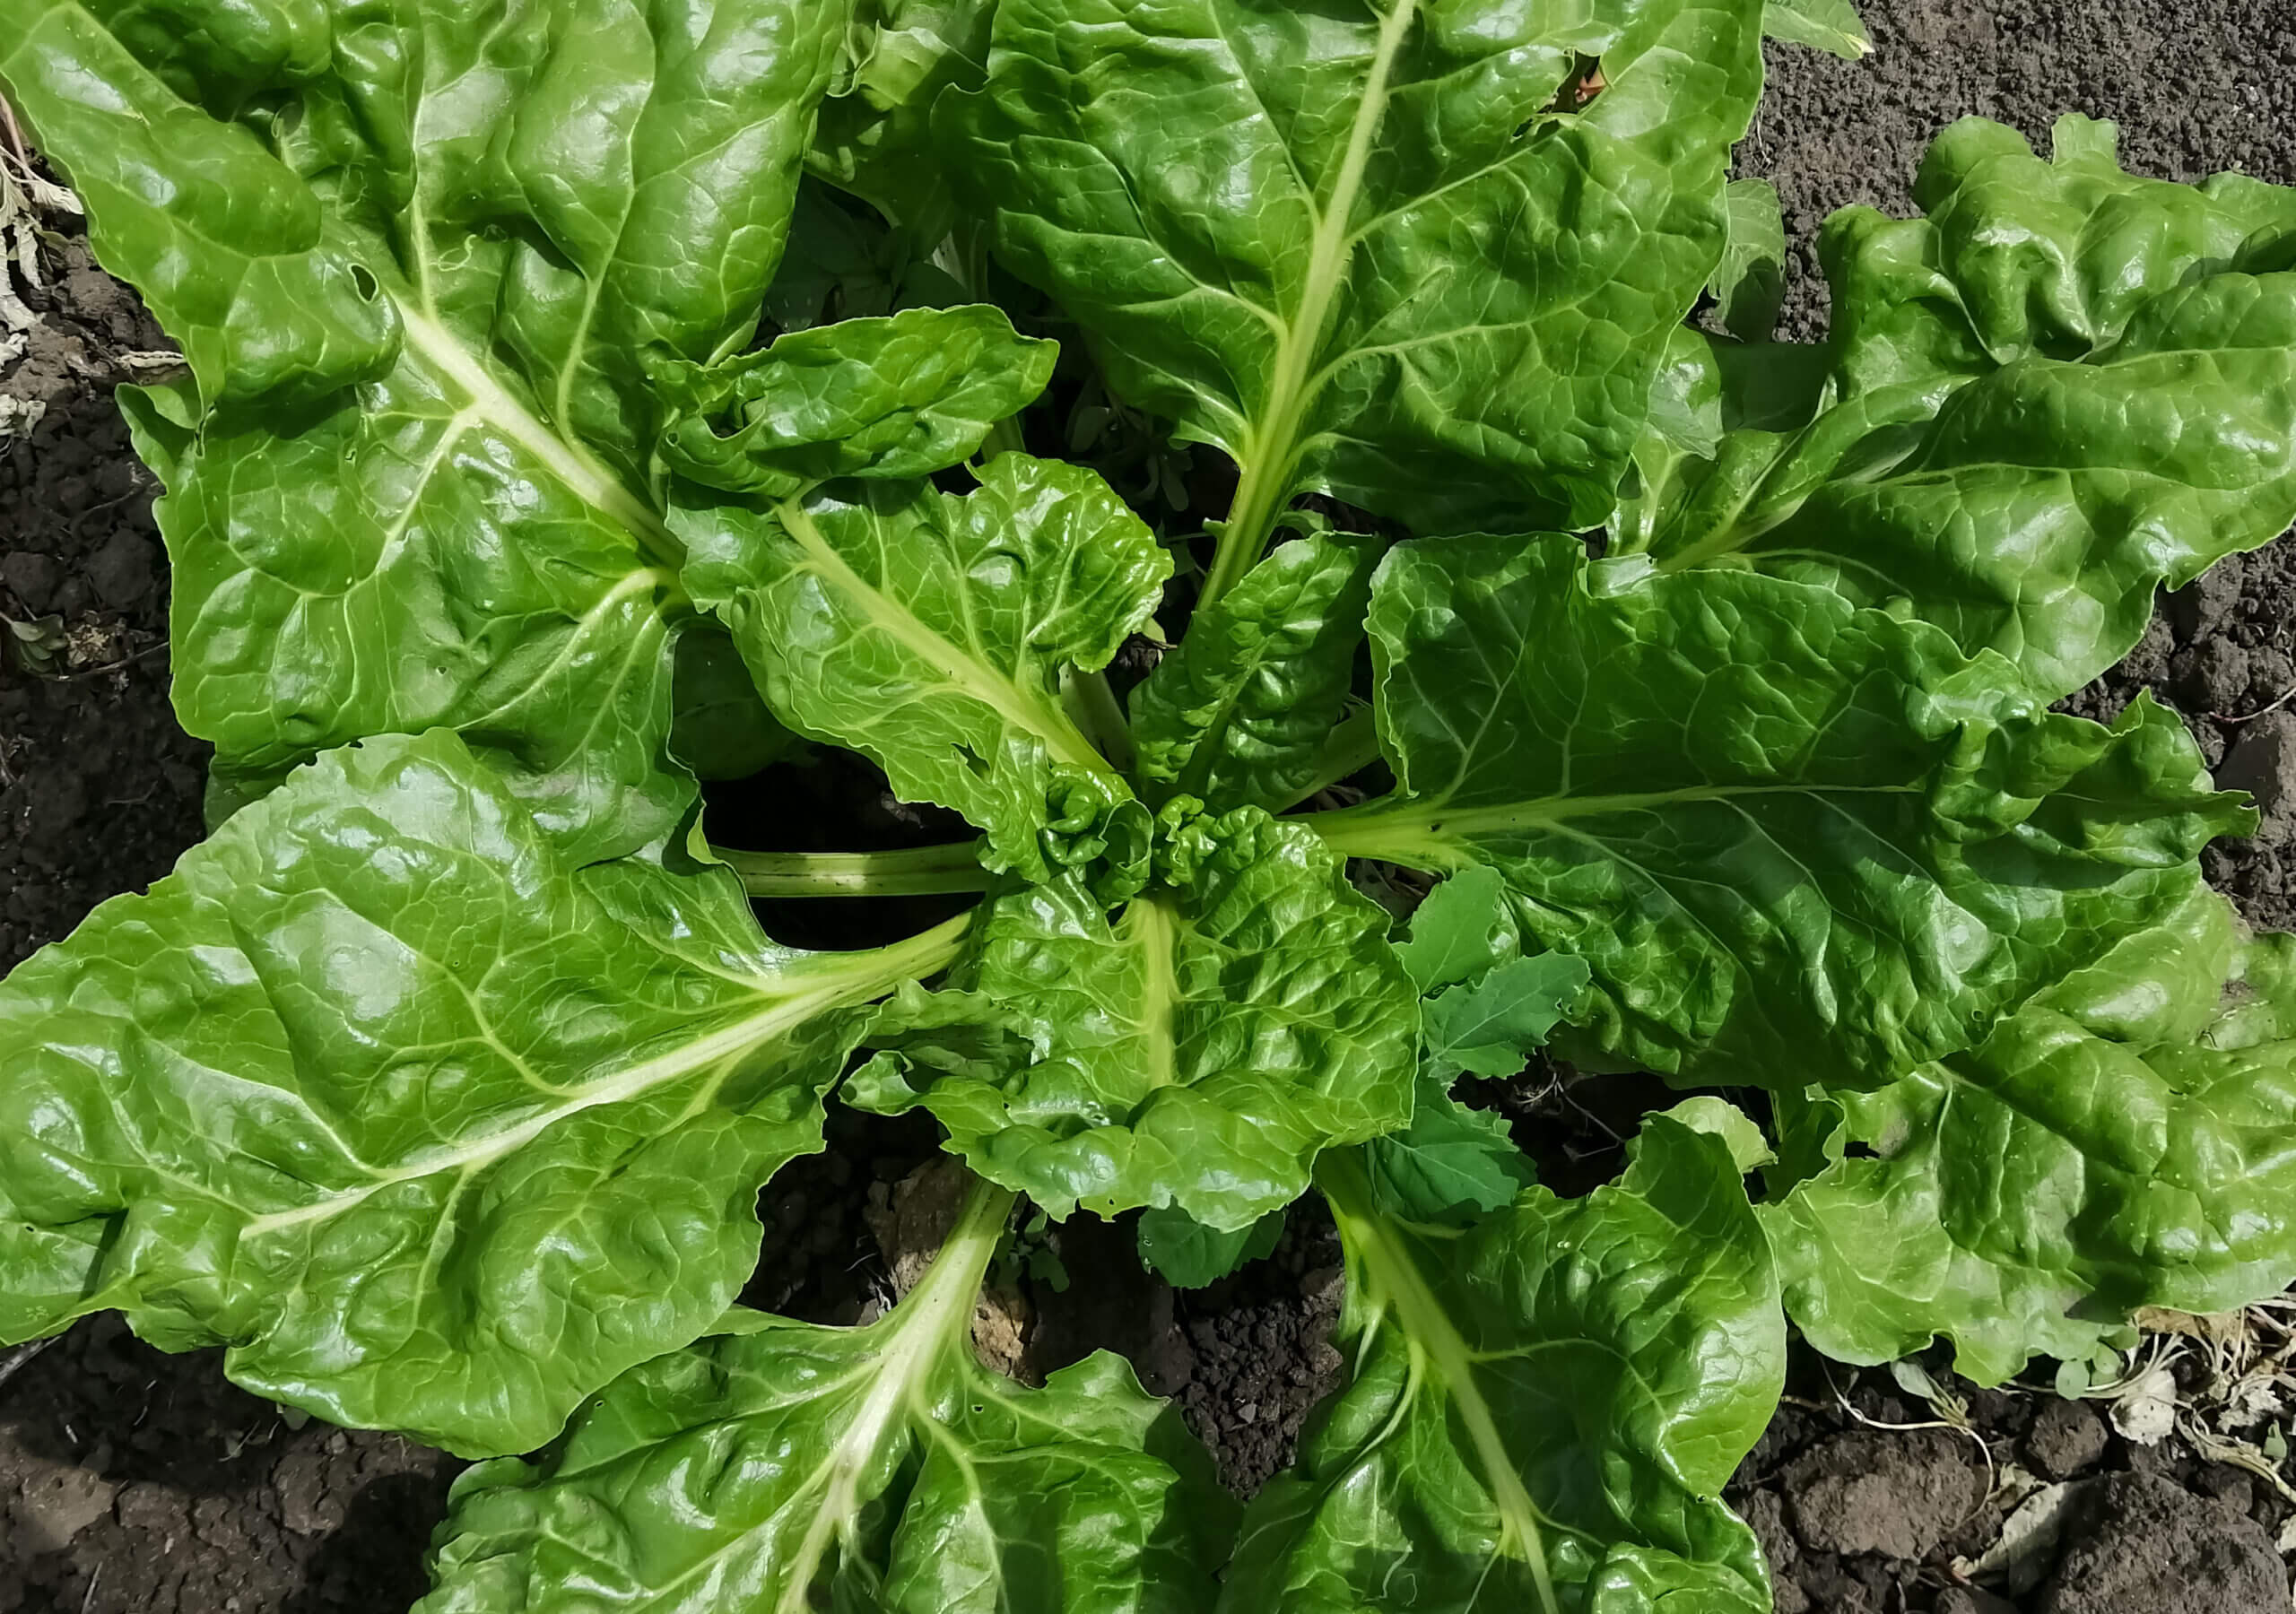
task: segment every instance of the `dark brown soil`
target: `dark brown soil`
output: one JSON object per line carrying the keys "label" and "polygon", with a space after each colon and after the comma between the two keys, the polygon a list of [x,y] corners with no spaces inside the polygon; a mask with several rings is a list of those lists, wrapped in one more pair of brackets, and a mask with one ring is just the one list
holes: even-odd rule
{"label": "dark brown soil", "polygon": [[[455,1464],[394,1437],[301,1426],[223,1383],[215,1352],[166,1358],[98,1320],[0,1379],[0,1614],[396,1614],[421,1589],[421,1555]],[[177,729],[165,699],[164,564],[149,516],[150,482],[134,463],[109,395],[126,353],[159,345],[141,311],[64,242],[49,260],[48,324],[0,387],[50,405],[30,438],[0,450],[0,616],[44,626],[49,677],[0,656],[0,971],[68,930],[97,900],[148,884],[196,837],[202,749]],[[1800,1355],[1788,1403],[1732,1489],[1779,1567],[1779,1609],[1845,1614],[2285,1609],[2285,1574],[2271,1553],[2290,1512],[2269,1484],[2169,1443],[2133,1446],[2087,1406],[1997,1392],[1970,1393],[1970,1419],[1996,1463],[2084,1487],[2038,1584],[2011,1601],[1957,1583],[1950,1561],[1989,1544],[2005,1511],[1970,1436],[1874,1428],[1932,1419],[1883,1374],[1850,1375]],[[1774,84],[1741,165],[1779,184],[1797,252],[1787,330],[1822,330],[1824,299],[1807,247],[1826,211],[1855,200],[1903,213],[1918,152],[1952,116],[1978,111],[2042,137],[2060,109],[2117,117],[2132,169],[2186,179],[2226,167],[2296,184],[2296,10],[2277,0],[1865,0],[1879,53],[1857,67],[1797,51],[1773,53]],[[1125,1228],[1079,1225],[1051,1236],[1067,1288],[1041,1274],[1028,1284],[1039,1370],[1107,1341],[1130,1356],[1152,1389],[1176,1396],[1238,1490],[1248,1492],[1289,1460],[1301,1421],[1340,1366],[1326,1339],[1338,1298],[1336,1237],[1312,1202],[1298,1208],[1277,1254],[1209,1290],[1177,1295],[1137,1271]],[[2212,851],[2209,872],[2262,925],[2296,925],[2296,703],[2265,713],[2296,681],[2296,544],[2282,543],[2170,600],[2138,655],[2071,704],[2102,716],[2146,687],[2191,717],[2212,761],[2266,801],[2267,828],[2254,842]],[[764,1196],[768,1254],[748,1298],[826,1322],[857,1319],[885,1289],[866,1210],[932,1150],[918,1129],[848,1117],[834,1124],[831,1153],[794,1166]],[[1602,1095],[1547,1089],[1502,1100],[1519,1120],[1569,1120],[1558,1175],[1598,1175],[1613,1152]]]}

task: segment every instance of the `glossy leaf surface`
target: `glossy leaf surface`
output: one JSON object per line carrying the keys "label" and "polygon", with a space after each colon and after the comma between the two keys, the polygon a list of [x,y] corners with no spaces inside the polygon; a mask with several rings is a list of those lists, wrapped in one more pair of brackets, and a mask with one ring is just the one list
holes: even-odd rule
{"label": "glossy leaf surface", "polygon": [[1770,1255],[1728,1152],[1719,1141],[1652,1116],[1624,1178],[1575,1202],[1536,1189],[1464,1233],[1420,1228],[1378,1215],[1352,1158],[1335,1155],[1320,1174],[1345,1244],[1351,1286],[1339,1342],[1353,1364],[1350,1381],[1304,1434],[1299,1469],[1271,1482],[1253,1503],[1221,1606],[1224,1614],[1349,1610],[1453,1614],[1490,1608],[1657,1614],[1674,1608],[1755,1614],[1770,1607],[1768,1582],[1752,1533],[1718,1497],[1768,1422],[1783,1380],[1785,1333]]}
{"label": "glossy leaf surface", "polygon": [[[1592,8],[1465,8],[1412,0],[1303,9],[1232,0],[1007,0],[996,8],[986,91],[943,98],[942,124],[962,146],[962,176],[1005,261],[1080,321],[1118,394],[1230,453],[1242,468],[1234,577],[1239,577],[1292,493],[1317,489],[1429,530],[1539,520],[1599,522],[1641,419],[1658,339],[1687,309],[1721,252],[1723,166],[1759,91],[1757,0],[1637,0]],[[1581,110],[1557,110],[1586,56],[1599,57],[1607,87]]]}
{"label": "glossy leaf surface", "polygon": [[[1239,1232],[1304,1192],[1315,1157],[1326,1146],[1370,1139],[1407,1121],[1418,1035],[1417,998],[1385,938],[1385,913],[1346,882],[1341,866],[1308,831],[1246,808],[1205,823],[1200,862],[1134,899],[1112,920],[1074,878],[991,898],[951,979],[957,991],[923,1000],[872,1035],[896,1049],[847,1089],[859,1106],[890,1112],[927,1107],[975,1172],[1023,1193],[1057,1218],[1081,1205],[1107,1217],[1136,1206],[1173,1206],[1216,1231]],[[989,1028],[1009,1034],[1003,1043],[976,1041]],[[967,1039],[961,1053],[944,1038],[952,1029]]]}
{"label": "glossy leaf surface", "polygon": [[631,1371],[583,1410],[560,1444],[532,1463],[511,1460],[474,1469],[458,1483],[421,1614],[494,1614],[504,1609],[710,1614],[735,1608],[787,1614],[829,1607],[909,1614],[1199,1614],[1231,1533],[1233,1507],[1172,1408],[1146,1396],[1120,1358],[1099,1352],[1026,1391],[980,1367],[969,1341],[976,1293],[1011,1199],[1001,1193],[970,1205],[918,1285],[883,1320],[865,1328],[823,1328],[736,1309],[716,1337]]}
{"label": "glossy leaf surface", "polygon": [[[1833,1101],[1828,1167],[1766,1212],[1793,1315],[1818,1348],[1840,1359],[1870,1363],[1912,1353],[1943,1334],[1955,1341],[1957,1371],[1985,1384],[2017,1374],[2032,1354],[2085,1360],[2105,1332],[2146,1305],[2205,1314],[2231,1309],[2279,1292],[2296,1274],[2296,1171],[2287,1143],[2296,1132],[2296,992],[2276,967],[2287,955],[2288,937],[2246,941],[2221,897],[2203,891],[2169,923],[2133,937],[2095,965],[2040,993],[1979,1047],[1919,1071],[1881,1090]],[[1857,1158],[1842,1158],[1850,1142],[1870,1146]]]}
{"label": "glossy leaf surface", "polygon": [[761,511],[736,504],[684,506],[674,512],[674,527],[691,552],[686,585],[728,623],[771,708],[801,733],[864,751],[883,767],[902,798],[950,806],[986,831],[1002,865],[1040,878],[1049,872],[1039,838],[1056,788],[1073,784],[1113,806],[1129,793],[1063,710],[1059,687],[1065,670],[1099,670],[1152,610],[1172,564],[1152,534],[1091,471],[1007,453],[981,467],[982,487],[961,498],[921,483],[844,484]]}
{"label": "glossy leaf surface", "polygon": [[334,751],[233,820],[147,895],[117,898],[0,985],[0,1339],[30,1340],[108,1308],[170,1349],[228,1343],[227,1371],[243,1386],[347,1424],[404,1429],[467,1455],[528,1449],[551,1436],[577,1402],[627,1367],[693,1339],[722,1313],[756,1263],[756,1191],[787,1159],[821,1147],[821,1100],[859,1028],[848,1008],[946,963],[954,935],[935,933],[878,953],[804,955],[768,944],[723,870],[678,875],[647,862],[581,869],[450,733]]}
{"label": "glossy leaf surface", "polygon": [[1280,811],[1315,779],[1325,745],[1346,703],[1378,546],[1371,538],[1315,532],[1278,546],[1231,592],[1194,616],[1185,638],[1131,693],[1129,709],[1141,778],[1161,794],[1191,795],[1216,810],[1248,804]]}
{"label": "glossy leaf surface", "polygon": [[765,350],[715,365],[665,368],[657,374],[660,391],[676,416],[664,434],[660,454],[669,471],[706,486],[773,500],[837,477],[917,478],[961,463],[976,452],[992,427],[1034,399],[1050,378],[1057,345],[1016,335],[1004,312],[986,305],[944,309],[913,309],[884,318],[852,318],[783,335]]}
{"label": "glossy leaf surface", "polygon": [[665,768],[675,553],[636,482],[656,423],[649,369],[662,360],[706,360],[745,338],[781,247],[801,158],[843,25],[842,4],[728,0],[665,14],[621,7],[404,5],[374,14],[191,0],[166,11],[7,0],[0,77],[87,202],[93,241],[108,266],[134,282],[191,363],[193,382],[134,404],[140,448],[168,486],[159,516],[175,563],[174,697],[187,728],[217,744],[221,770],[261,785],[316,752],[368,733],[453,726],[506,764],[554,828],[585,827],[591,856],[632,851],[674,824],[686,792]]}
{"label": "glossy leaf surface", "polygon": [[1563,1045],[1701,1081],[1866,1087],[1977,1040],[1999,1014],[2182,899],[2198,877],[2194,859],[2205,840],[2251,821],[2234,798],[2212,794],[2189,737],[2166,711],[2140,700],[2113,730],[2046,711],[1996,657],[1966,662],[1937,629],[1852,608],[1831,591],[1738,572],[1648,577],[1634,563],[1588,563],[1575,538],[1426,541],[1391,551],[1375,586],[1371,620],[1384,745],[1401,787],[1387,799],[1310,819],[1336,850],[1439,872],[1486,864],[1506,877],[1526,940],[1585,959],[1595,976],[1582,1031]]}
{"label": "glossy leaf surface", "polygon": [[2047,162],[2009,129],[1972,118],[1953,126],[1931,148],[1915,190],[1926,216],[1901,222],[1855,207],[1830,221],[1822,246],[1835,308],[1831,349],[1759,348],[1718,353],[1726,415],[1775,414],[1747,396],[1784,381],[1799,389],[1814,358],[1823,379],[1796,418],[1743,420],[1706,459],[1688,458],[1622,514],[1622,542],[1649,551],[1662,569],[1742,567],[1825,583],[1861,603],[1898,604],[1948,629],[1966,650],[1998,649],[2053,698],[2079,688],[2133,648],[2152,612],[2156,587],[2182,586],[2224,555],[2264,544],[2296,520],[2296,277],[2274,243],[2296,230],[2296,193],[2231,174],[2194,187],[2130,178],[2114,160],[2112,126],[2066,118]]}

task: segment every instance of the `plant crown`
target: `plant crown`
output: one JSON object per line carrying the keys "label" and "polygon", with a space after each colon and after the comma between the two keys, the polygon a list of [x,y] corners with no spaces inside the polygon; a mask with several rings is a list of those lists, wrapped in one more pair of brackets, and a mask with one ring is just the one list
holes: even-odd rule
{"label": "plant crown", "polygon": [[[86,204],[92,243],[181,344],[178,378],[121,391],[173,560],[173,683],[184,726],[214,746],[210,839],[0,985],[0,1341],[112,1309],[166,1349],[222,1344],[239,1384],[344,1424],[402,1429],[482,1462],[458,1483],[423,1614],[611,1610],[1765,1611],[1761,1554],[1719,1493],[1778,1402],[1788,1318],[1835,1358],[1872,1364],[1945,1340],[1979,1382],[2122,1343],[2137,1306],[2222,1309],[2296,1277],[2296,949],[2246,932],[2200,877],[2202,846],[2253,823],[2170,713],[2141,698],[2109,726],[2053,709],[2138,640],[2155,597],[2296,516],[2296,193],[2230,175],[2193,188],[2126,175],[2109,125],[2066,117],[2048,155],[1974,119],[1937,139],[1908,221],[1852,207],[1825,226],[1828,338],[1772,341],[1785,252],[1775,192],[1727,176],[1773,35],[1857,56],[1866,38],[1845,3],[1142,0],[0,1],[0,79]],[[1312,1184],[1344,1242],[1344,1378],[1286,1473],[1239,1509],[1176,1416],[1106,1352],[1024,1387],[976,1355],[972,1323],[1017,1195],[1053,1219],[1135,1212],[1144,1259],[1192,1285],[1265,1251]],[[817,1327],[742,1308],[764,1184],[822,1143],[830,1104],[930,1115],[946,1138],[945,1242],[903,1299],[865,1327]],[[1547,1041],[1585,1071],[1653,1071],[1692,1095],[1646,1119],[1615,1181],[1561,1195],[1459,1079],[1515,1076]],[[840,753],[949,829],[867,850],[837,822],[759,850],[728,781]],[[881,944],[809,950],[769,939],[750,898],[821,913]]]}

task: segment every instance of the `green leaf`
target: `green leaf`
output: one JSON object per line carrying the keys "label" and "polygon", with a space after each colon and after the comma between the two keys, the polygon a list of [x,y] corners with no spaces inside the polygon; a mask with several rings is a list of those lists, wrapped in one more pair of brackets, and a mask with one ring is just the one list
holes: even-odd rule
{"label": "green leaf", "polygon": [[1521,956],[1520,932],[1504,879],[1494,870],[1477,865],[1462,869],[1436,885],[1411,917],[1409,934],[1396,948],[1408,973],[1422,994],[1466,982]]}
{"label": "green leaf", "polygon": [[1074,877],[991,898],[981,911],[948,994],[905,995],[872,1032],[872,1042],[893,1049],[847,1088],[849,1102],[886,1114],[926,1106],[970,1166],[1063,1218],[1080,1204],[1106,1217],[1136,1207],[1175,1207],[1215,1231],[1240,1232],[1303,1193],[1318,1151],[1391,1131],[1407,1121],[1419,1029],[1416,996],[1385,937],[1387,918],[1309,831],[1251,808],[1200,823],[1193,868],[1168,876],[1111,918]]}
{"label": "green leaf", "polygon": [[976,1296],[1012,1199],[999,1193],[973,1199],[922,1280],[887,1317],[865,1328],[823,1328],[736,1309],[717,1336],[631,1371],[580,1412],[561,1440],[535,1461],[487,1463],[461,1478],[434,1555],[432,1591],[416,1614],[497,1614],[504,1609],[613,1605],[674,1614],[861,1608],[890,1614],[997,1614],[1015,1608],[1060,1614],[1194,1614],[1209,1606],[1236,1512],[1173,1407],[1146,1396],[1122,1359],[1100,1351],[1026,1391],[981,1367],[969,1344]]}
{"label": "green leaf", "polygon": [[1520,1073],[1530,1053],[1546,1043],[1548,1035],[1585,992],[1591,976],[1586,961],[1575,957],[1549,953],[1511,960],[1494,968],[1472,984],[1451,986],[1428,998],[1424,1009],[1424,1034],[1430,1073],[1445,1084],[1462,1072],[1504,1079]]}
{"label": "green leaf", "polygon": [[1763,348],[1713,360],[1739,372],[1725,385],[1726,404],[1784,380],[1799,394],[1815,359],[1824,381],[1798,418],[1742,419],[1708,458],[1674,458],[1658,474],[1646,438],[1644,491],[1621,510],[1618,548],[1646,551],[1663,571],[1744,567],[1831,586],[1851,599],[1934,620],[1967,650],[1998,649],[2052,699],[2083,686],[2136,645],[2161,586],[2182,587],[2222,556],[2266,543],[2296,519],[2296,273],[2266,273],[2268,242],[2296,230],[2296,193],[2228,174],[2196,187],[2130,178],[2113,159],[2112,126],[2069,118],[2058,125],[2055,160],[2044,162],[2013,131],[1972,118],[1953,126],[1933,146],[1915,190],[1928,216],[1903,222],[1857,207],[1835,215],[1822,242],[1835,317],[1826,349]]}
{"label": "green leaf", "polygon": [[1299,1470],[1273,1481],[1252,1504],[1220,1608],[1225,1614],[1346,1610],[1582,1609],[1767,1614],[1770,1589],[1754,1536],[1718,1496],[1767,1424],[1782,1385],[1786,1340],[1769,1253],[1729,1154],[1718,1141],[1652,1116],[1624,1179],[1575,1202],[1536,1189],[1464,1233],[1417,1229],[1379,1215],[1356,1159],[1334,1155],[1319,1171],[1344,1242],[1352,1283],[1338,1341],[1353,1373],[1303,1436]]}
{"label": "green leaf", "polygon": [[328,753],[185,857],[148,895],[117,898],[0,985],[0,1341],[46,1336],[83,1315],[117,1308],[143,1337],[172,1349],[227,1344],[226,1372],[246,1388],[346,1424],[402,1429],[467,1455],[529,1449],[552,1435],[577,1402],[626,1368],[695,1338],[736,1295],[758,1258],[757,1190],[787,1159],[821,1147],[821,1098],[858,1032],[858,1004],[948,961],[952,927],[874,953],[807,956],[765,941],[733,876],[637,861],[580,869],[452,733],[437,732]]}
{"label": "green leaf", "polygon": [[[1013,270],[1055,297],[1083,329],[1116,394],[1235,457],[1243,480],[1207,594],[1216,599],[1250,567],[1292,494],[1320,490],[1430,531],[1536,521],[1591,526],[1604,519],[1637,433],[1663,335],[1688,309],[1722,251],[1724,165],[1760,91],[1758,0],[1631,0],[1598,8],[1457,8],[1408,0],[1298,10],[1222,0],[1005,0],[996,10],[987,91],[943,96],[938,124],[962,152],[961,176]],[[1555,110],[1558,97],[1579,81],[1582,56],[1599,57],[1607,87],[1580,111]]]}
{"label": "green leaf", "polygon": [[823,104],[808,164],[813,174],[866,199],[920,239],[938,239],[952,213],[944,149],[930,129],[933,104],[945,88],[978,89],[986,79],[994,0],[861,0],[831,95]]}
{"label": "green leaf", "polygon": [[1485,864],[1505,876],[1526,943],[1586,959],[1595,980],[1570,1056],[1621,1060],[1702,1084],[1865,1086],[1978,1041],[1991,1021],[2187,895],[2201,845],[2253,821],[2235,798],[2210,793],[2196,747],[2172,715],[2140,699],[2112,730],[2045,710],[1996,656],[1965,661],[1938,629],[1851,607],[1831,591],[1740,572],[1650,577],[1636,562],[1589,563],[1575,537],[1424,541],[1392,550],[1376,583],[1370,618],[1384,745],[1400,784],[1389,798],[1307,820],[1340,852],[1439,872]]}
{"label": "green leaf", "polygon": [[644,846],[675,824],[691,788],[667,768],[676,554],[639,482],[655,421],[651,367],[740,346],[778,256],[804,144],[843,26],[843,4],[762,0],[674,22],[639,10],[425,8],[386,14],[184,0],[164,14],[51,0],[0,0],[0,80],[84,199],[101,261],[135,285],[191,364],[191,384],[129,397],[139,445],[168,486],[158,512],[174,563],[173,688],[179,715],[242,789],[267,784],[318,751],[370,733],[453,726],[511,772],[539,813],[599,858]]}
{"label": "green leaf", "polygon": [[738,505],[679,504],[672,522],[692,555],[683,577],[693,595],[725,620],[774,713],[804,734],[861,751],[882,765],[902,798],[950,806],[986,831],[1001,865],[1042,879],[1050,872],[1038,834],[1060,782],[1078,783],[1112,807],[1129,793],[1062,709],[1059,681],[1065,670],[1098,671],[1152,611],[1171,568],[1170,557],[1098,476],[1082,468],[1006,453],[980,468],[981,487],[961,498],[920,483],[841,484],[761,512]]}
{"label": "green leaf", "polygon": [[[2231,1310],[2283,1289],[2296,1274],[2296,1174],[2286,1146],[2296,1113],[2296,992],[2224,998],[2225,980],[2253,969],[2257,943],[2242,944],[2225,901],[2198,888],[2180,912],[2035,996],[1979,1047],[1922,1069],[1874,1094],[1839,1098],[1828,1167],[1764,1212],[1794,1317],[1817,1348],[1842,1360],[1874,1363],[1917,1351],[1939,1334],[1954,1340],[1957,1371],[1983,1384],[2012,1376],[2035,1354],[2081,1359],[2144,1305],[2201,1313]],[[2287,937],[2261,943],[2266,954],[2286,952]],[[1849,1142],[1872,1146],[1858,1158],[1843,1158]]]}
{"label": "green leaf", "polygon": [[1226,1277],[1248,1262],[1262,1259],[1273,1253],[1282,1237],[1286,1214],[1282,1210],[1271,1212],[1248,1227],[1229,1233],[1208,1228],[1174,1207],[1151,1208],[1142,1212],[1138,1230],[1139,1249],[1144,1264],[1178,1289],[1201,1289]]}
{"label": "green leaf", "polygon": [[658,373],[660,390],[674,415],[661,438],[660,457],[670,471],[710,488],[778,500],[836,477],[916,478],[960,464],[975,453],[994,426],[1035,399],[1050,379],[1058,345],[1018,336],[1002,310],[978,306],[912,310],[884,318],[853,318],[783,335],[765,350],[707,366],[664,366]]}
{"label": "green leaf", "polygon": [[784,256],[764,299],[764,317],[780,332],[803,330],[846,317],[879,317],[912,308],[952,306],[975,300],[969,291],[868,204],[839,195],[815,180],[801,184]]}
{"label": "green leaf", "polygon": [[676,649],[674,720],[670,752],[700,780],[745,779],[803,746],[804,742],[778,723],[765,707],[746,667],[726,633],[714,624],[693,623],[681,634]]}
{"label": "green leaf", "polygon": [[1746,1174],[1776,1162],[1778,1156],[1759,1124],[1731,1102],[1714,1095],[1699,1095],[1680,1103],[1663,1113],[1682,1124],[1722,1139],[1741,1172]]}
{"label": "green leaf", "polygon": [[1279,811],[1295,802],[1317,775],[1326,743],[1345,706],[1379,544],[1370,538],[1315,532],[1278,546],[1229,593],[1193,616],[1186,637],[1130,695],[1130,715],[1141,778],[1163,796],[1189,795],[1219,809],[1249,804]]}
{"label": "green leaf", "polygon": [[1786,241],[1779,200],[1775,187],[1765,179],[1732,179],[1727,188],[1727,240],[1721,260],[1708,285],[1726,330],[1742,341],[1755,343],[1770,337],[1783,299]]}
{"label": "green leaf", "polygon": [[1445,1082],[1422,1072],[1417,1080],[1413,1119],[1408,1128],[1361,1145],[1362,1165],[1382,1216],[1431,1225],[1459,1225],[1509,1204],[1537,1178],[1531,1162],[1516,1145],[1503,1115],[1466,1106],[1451,1095]]}
{"label": "green leaf", "polygon": [[1851,0],[1767,0],[1764,10],[1763,31],[1768,38],[1813,48],[1855,63],[1873,52],[1871,39]]}

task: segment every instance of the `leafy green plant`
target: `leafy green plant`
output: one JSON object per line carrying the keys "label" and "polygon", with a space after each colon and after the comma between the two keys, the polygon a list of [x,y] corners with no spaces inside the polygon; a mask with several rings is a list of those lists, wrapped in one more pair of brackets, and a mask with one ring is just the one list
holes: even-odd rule
{"label": "leafy green plant", "polygon": [[[1760,1550],[1718,1494],[1776,1405],[1788,1319],[1843,1359],[1882,1361],[1948,1335],[1974,1377],[2096,1352],[2141,1305],[2227,1306],[2296,1276],[2296,967],[2203,886],[2200,848],[2251,823],[2169,712],[2142,699],[2108,727],[2051,708],[2135,641],[2155,589],[2278,534],[2296,512],[2296,195],[2235,178],[2189,189],[2123,175],[2106,126],[2068,119],[2049,160],[1979,122],[1940,138],[1907,222],[1851,209],[1825,235],[1836,326],[1822,344],[1771,342],[1785,253],[1774,193],[1726,178],[1759,91],[1763,32],[1861,54],[1847,5],[1639,0],[1578,12],[1400,1],[1304,10],[1233,0],[738,0],[661,10],[0,0],[0,78],[87,203],[92,241],[181,343],[185,374],[121,397],[166,496],[178,709],[216,748],[210,840],[0,984],[0,1341],[112,1309],[163,1347],[222,1344],[239,1383],[341,1422],[400,1428],[475,1458],[438,1544],[428,1614],[554,1609],[1766,1610]],[[971,1346],[990,1274],[1052,1273],[1046,1219],[1137,1214],[1142,1258],[1178,1284],[1205,1284],[1265,1250],[1312,1187],[1346,1249],[1345,1377],[1284,1474],[1239,1514],[1190,1436],[1105,1352],[1026,1388]],[[970,1183],[923,1277],[865,1327],[821,1328],[743,1308],[762,1184],[822,1139],[827,1106],[931,1115]],[[1587,1072],[1650,1071],[1699,1093],[1647,1118],[1616,1180],[1569,1197],[1460,1080],[1510,1077],[1546,1044]],[[837,758],[916,811],[899,845],[699,788]],[[751,898],[848,915],[831,950],[770,941]]]}

